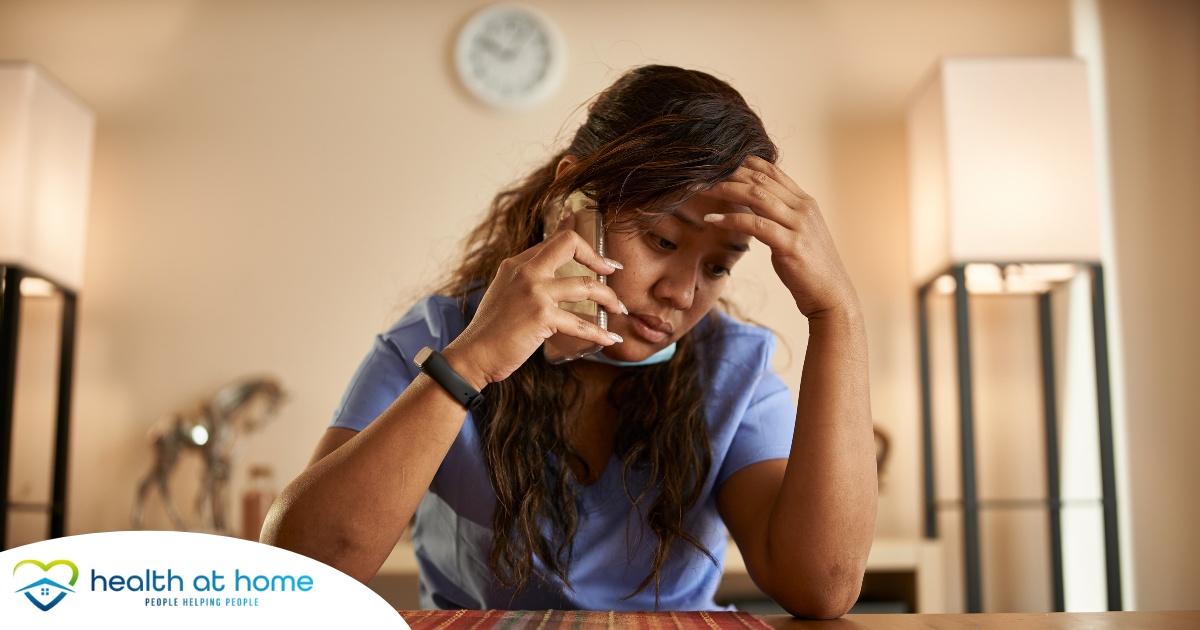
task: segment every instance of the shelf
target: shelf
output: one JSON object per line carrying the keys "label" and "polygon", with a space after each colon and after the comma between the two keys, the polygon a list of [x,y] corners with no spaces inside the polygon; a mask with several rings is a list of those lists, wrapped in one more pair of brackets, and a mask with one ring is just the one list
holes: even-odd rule
{"label": "shelf", "polygon": [[[874,541],[867,562],[867,584],[878,576],[880,583],[895,581],[885,579],[899,573],[904,584],[897,589],[888,584],[889,590],[899,590],[895,597],[904,601],[912,612],[927,613],[940,613],[945,611],[942,553],[940,541],[921,539],[879,538]],[[402,538],[369,585],[393,605],[404,604],[409,609],[419,608],[417,593],[418,566],[414,556],[410,538]],[[731,540],[726,550],[724,576],[717,595],[741,594],[753,587],[740,552]]]}
{"label": "shelf", "polygon": [[[1050,499],[991,499],[977,500],[974,505],[979,509],[1036,509],[1078,507],[1101,506],[1105,503],[1101,499],[1064,499],[1055,501]],[[938,510],[944,510],[963,509],[965,503],[961,500],[939,500],[934,503]]]}

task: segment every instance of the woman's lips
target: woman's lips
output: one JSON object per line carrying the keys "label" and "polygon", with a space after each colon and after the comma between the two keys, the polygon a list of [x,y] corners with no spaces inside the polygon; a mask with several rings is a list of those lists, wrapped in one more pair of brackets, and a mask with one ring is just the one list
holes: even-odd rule
{"label": "woman's lips", "polygon": [[631,326],[636,334],[648,342],[654,344],[660,343],[669,337],[673,329],[672,325],[657,317],[648,315],[633,313],[628,318]]}

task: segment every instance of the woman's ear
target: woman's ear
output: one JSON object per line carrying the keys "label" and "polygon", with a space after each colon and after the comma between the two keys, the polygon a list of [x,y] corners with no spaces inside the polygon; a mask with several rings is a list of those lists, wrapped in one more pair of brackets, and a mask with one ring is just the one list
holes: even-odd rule
{"label": "woman's ear", "polygon": [[567,154],[562,157],[556,166],[555,179],[559,178],[567,170],[576,164],[578,160],[575,156]]}

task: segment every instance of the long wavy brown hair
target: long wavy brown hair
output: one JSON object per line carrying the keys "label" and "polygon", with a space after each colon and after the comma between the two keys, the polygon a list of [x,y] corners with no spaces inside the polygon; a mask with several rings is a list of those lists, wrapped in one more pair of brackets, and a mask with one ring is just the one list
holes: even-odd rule
{"label": "long wavy brown hair", "polygon": [[[466,316],[467,294],[485,289],[503,261],[539,243],[543,230],[543,208],[579,189],[596,202],[609,231],[644,232],[696,194],[730,176],[750,154],[774,162],[778,152],[757,116],[733,87],[707,73],[654,64],[630,70],[596,98],[568,147],[550,158],[523,181],[497,194],[486,217],[466,238],[464,259],[438,291],[461,299]],[[582,404],[582,384],[568,365],[550,365],[538,351],[507,379],[487,386],[487,402],[478,417],[483,453],[496,498],[489,565],[501,587],[524,590],[533,575],[533,556],[568,586],[572,546],[580,518],[576,501],[581,487],[571,470],[574,463],[591,476],[586,463],[571,444]],[[712,559],[711,555],[684,525],[687,512],[696,505],[712,464],[703,401],[706,370],[697,356],[695,330],[680,338],[674,358],[663,364],[624,370],[610,389],[609,402],[617,410],[619,426],[614,447],[621,461],[626,494],[633,508],[658,538],[651,572],[627,598],[654,584],[657,602],[663,565],[675,544],[690,544]],[[556,179],[556,167],[565,154],[578,159]]]}

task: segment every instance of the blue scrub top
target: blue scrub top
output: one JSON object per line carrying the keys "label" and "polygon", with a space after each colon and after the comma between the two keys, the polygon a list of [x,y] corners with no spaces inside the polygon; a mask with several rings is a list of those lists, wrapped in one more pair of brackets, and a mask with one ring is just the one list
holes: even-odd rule
{"label": "blue scrub top", "polygon": [[[620,460],[614,455],[597,482],[582,489],[580,497],[580,521],[569,572],[572,589],[567,587],[535,559],[535,576],[520,595],[498,587],[488,566],[494,496],[486,470],[474,419],[468,416],[417,510],[412,542],[420,570],[420,595],[423,608],[519,609],[656,610],[654,585],[624,600],[651,571],[657,538],[639,519],[623,489]],[[718,561],[717,565],[688,543],[678,542],[663,568],[659,610],[720,610],[712,598],[720,582],[727,535],[716,508],[716,492],[734,472],[756,462],[789,457],[796,412],[791,392],[770,366],[776,340],[769,330],[735,321],[723,314],[721,355],[716,357],[704,343],[697,347],[698,356],[715,371],[704,405],[712,448],[712,467],[696,506],[684,517],[690,530]],[[456,299],[433,295],[420,301],[390,329],[379,336],[352,379],[330,426],[361,430],[380,415],[419,373],[412,359],[424,345],[441,350],[462,332],[466,323]],[[481,296],[476,295],[470,305],[473,310]]]}

